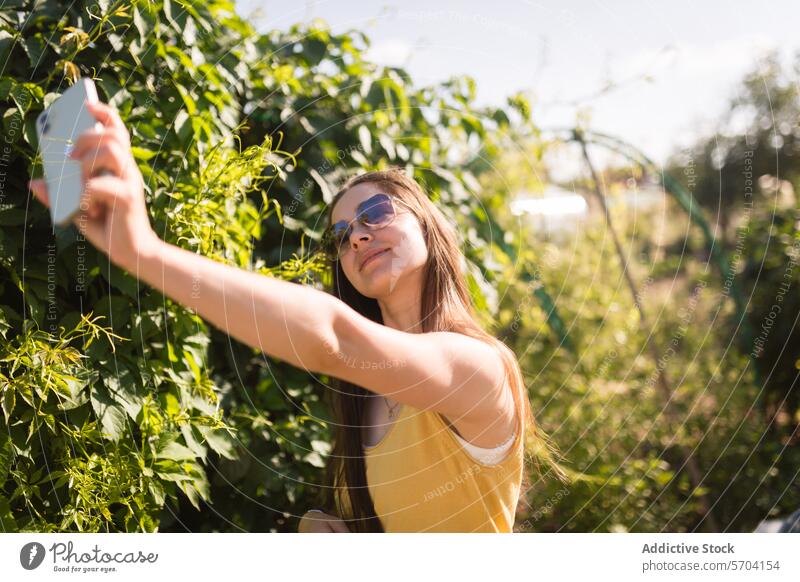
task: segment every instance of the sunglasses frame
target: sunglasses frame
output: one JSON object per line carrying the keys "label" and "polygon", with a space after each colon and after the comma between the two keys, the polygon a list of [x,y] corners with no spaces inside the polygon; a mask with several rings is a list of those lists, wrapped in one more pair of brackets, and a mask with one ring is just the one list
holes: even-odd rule
{"label": "sunglasses frame", "polygon": [[[379,230],[388,226],[393,223],[398,213],[397,204],[409,209],[411,208],[403,201],[397,197],[385,192],[377,192],[360,203],[356,210],[356,216],[347,223],[343,231],[344,235],[337,239],[333,232],[336,226],[346,222],[340,221],[326,228],[322,238],[323,247],[328,255],[337,259],[341,257],[344,242],[348,240],[352,234],[352,224],[362,219],[361,224],[371,231]],[[366,215],[366,211],[365,206],[376,197],[381,195],[387,197],[392,209],[392,217],[384,224],[379,226],[375,226],[365,221]]]}

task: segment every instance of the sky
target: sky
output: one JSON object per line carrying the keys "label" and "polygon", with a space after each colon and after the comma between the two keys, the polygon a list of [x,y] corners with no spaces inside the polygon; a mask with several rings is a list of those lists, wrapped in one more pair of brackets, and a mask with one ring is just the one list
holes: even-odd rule
{"label": "sky", "polygon": [[477,82],[479,104],[503,104],[506,96],[525,90],[532,100],[535,121],[544,129],[573,126],[578,114],[589,116],[591,128],[620,137],[636,146],[657,162],[663,162],[670,153],[715,130],[717,121],[735,95],[739,80],[754,67],[759,55],[775,48],[787,64],[800,49],[800,2],[787,0],[766,2],[673,0],[658,2],[647,0],[607,2],[510,0],[490,2],[439,0],[373,3],[337,0],[291,2],[268,0],[237,0],[237,11],[261,30],[289,27],[293,23],[318,18],[326,20],[335,33],[358,28],[371,38],[370,58],[378,63],[404,66],[418,84],[426,85],[461,74],[471,75]]}

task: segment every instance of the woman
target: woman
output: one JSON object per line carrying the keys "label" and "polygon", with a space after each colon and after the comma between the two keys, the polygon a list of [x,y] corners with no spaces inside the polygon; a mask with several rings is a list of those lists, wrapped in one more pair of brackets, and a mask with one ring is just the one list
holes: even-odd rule
{"label": "woman", "polygon": [[[331,485],[325,509],[311,511],[301,518],[300,531],[511,531],[523,476],[523,438],[528,430],[547,451],[547,443],[533,422],[518,365],[511,351],[480,328],[473,319],[469,298],[459,267],[461,259],[453,229],[415,183],[398,171],[370,173],[352,180],[339,193],[330,208],[331,227],[327,237],[334,271],[335,295],[224,265],[161,241],[150,227],[140,174],[131,153],[129,135],[117,113],[104,103],[86,104],[104,127],[82,134],[70,155],[81,162],[85,185],[80,214],[73,220],[85,237],[115,263],[246,344],[296,366],[337,379],[333,397],[337,435],[330,461]],[[44,181],[35,179],[30,185],[37,199],[49,204]]]}

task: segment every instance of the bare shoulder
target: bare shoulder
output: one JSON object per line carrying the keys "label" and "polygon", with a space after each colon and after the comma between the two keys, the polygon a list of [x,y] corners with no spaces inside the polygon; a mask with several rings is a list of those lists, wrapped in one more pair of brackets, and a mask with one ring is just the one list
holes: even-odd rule
{"label": "bare shoulder", "polygon": [[484,340],[462,334],[449,332],[441,334],[441,341],[446,342],[453,355],[455,382],[475,391],[473,409],[459,417],[448,417],[460,435],[473,444],[489,448],[507,440],[514,432],[517,421],[516,409],[510,377],[503,360],[503,350],[508,356],[513,357],[511,351],[502,344],[491,344]]}
{"label": "bare shoulder", "polygon": [[379,324],[345,309],[333,336],[326,342],[326,358],[319,370],[416,408],[433,410],[442,413],[454,422],[466,422],[484,424],[508,408],[508,394],[505,369],[500,350],[491,342],[458,332],[431,332],[420,334],[408,333]]}
{"label": "bare shoulder", "polygon": [[450,356],[453,367],[453,371],[457,376],[456,380],[466,380],[465,376],[476,376],[492,385],[502,384],[505,378],[505,370],[500,352],[496,346],[486,341],[462,333],[452,332],[430,332],[430,339],[438,344],[444,353]]}

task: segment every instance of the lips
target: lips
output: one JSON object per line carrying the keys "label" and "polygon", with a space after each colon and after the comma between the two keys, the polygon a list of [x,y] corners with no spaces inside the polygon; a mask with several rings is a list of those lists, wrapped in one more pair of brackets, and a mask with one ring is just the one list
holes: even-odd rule
{"label": "lips", "polygon": [[360,272],[366,266],[367,262],[371,260],[372,258],[390,250],[388,247],[383,249],[378,249],[368,252],[365,256],[360,265],[359,270]]}

